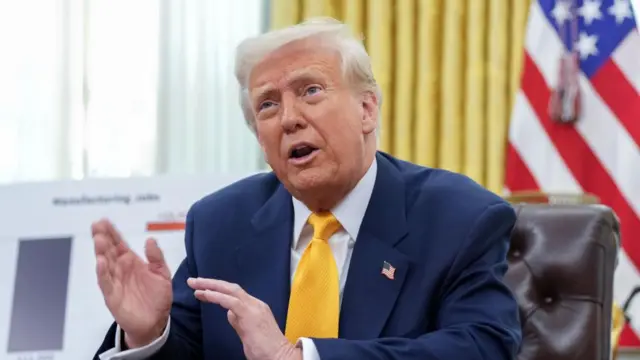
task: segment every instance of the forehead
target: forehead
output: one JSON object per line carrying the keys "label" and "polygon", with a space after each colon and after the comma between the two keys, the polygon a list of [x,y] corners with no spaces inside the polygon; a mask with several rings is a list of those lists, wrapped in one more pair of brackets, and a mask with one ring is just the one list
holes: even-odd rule
{"label": "forehead", "polygon": [[328,47],[317,40],[313,39],[311,40],[301,40],[290,43],[274,51],[268,55],[253,68],[249,78],[249,88],[251,92],[267,87],[271,88],[284,86],[289,82],[301,77],[311,77],[315,78],[322,77],[328,78],[335,81],[339,81],[340,71],[340,58],[337,51]]}

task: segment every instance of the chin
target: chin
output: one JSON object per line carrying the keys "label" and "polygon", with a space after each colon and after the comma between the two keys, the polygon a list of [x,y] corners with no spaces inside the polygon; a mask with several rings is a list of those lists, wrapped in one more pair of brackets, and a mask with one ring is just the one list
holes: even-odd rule
{"label": "chin", "polygon": [[289,182],[294,189],[298,191],[303,191],[321,188],[331,183],[334,178],[332,173],[320,167],[311,167],[313,168],[304,169],[288,176]]}
{"label": "chin", "polygon": [[289,190],[292,192],[303,192],[324,189],[336,182],[336,174],[330,167],[324,166],[314,166],[304,169],[303,169],[287,174],[287,181],[292,189]]}

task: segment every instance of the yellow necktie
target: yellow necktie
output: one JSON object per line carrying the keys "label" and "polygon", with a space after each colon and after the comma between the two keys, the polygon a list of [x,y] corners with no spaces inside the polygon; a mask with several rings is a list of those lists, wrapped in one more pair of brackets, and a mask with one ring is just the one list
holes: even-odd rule
{"label": "yellow necktie", "polygon": [[329,212],[313,213],[308,220],[314,230],[313,238],[303,254],[296,270],[292,284],[285,333],[288,340],[294,343],[301,337],[338,338],[339,312],[339,277],[336,263],[329,244],[328,240],[341,226],[337,219]]}

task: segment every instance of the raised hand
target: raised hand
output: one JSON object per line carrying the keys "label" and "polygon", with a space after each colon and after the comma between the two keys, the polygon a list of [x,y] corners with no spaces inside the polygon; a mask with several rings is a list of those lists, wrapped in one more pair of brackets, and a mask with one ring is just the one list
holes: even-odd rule
{"label": "raised hand", "polygon": [[169,319],[172,297],[171,273],[155,240],[147,239],[145,246],[145,254],[148,261],[143,260],[131,250],[111,223],[107,220],[100,220],[92,225],[92,232],[95,248],[98,282],[106,304],[113,317],[124,332],[127,345],[131,348],[141,347],[150,343],[161,335]]}
{"label": "raised hand", "polygon": [[221,280],[201,278],[190,278],[187,282],[190,287],[195,290],[194,294],[200,301],[219,305],[228,310],[228,320],[242,341],[245,355],[248,360],[302,360],[302,351],[289,342],[281,331],[268,305],[260,300],[250,295],[238,285]]}

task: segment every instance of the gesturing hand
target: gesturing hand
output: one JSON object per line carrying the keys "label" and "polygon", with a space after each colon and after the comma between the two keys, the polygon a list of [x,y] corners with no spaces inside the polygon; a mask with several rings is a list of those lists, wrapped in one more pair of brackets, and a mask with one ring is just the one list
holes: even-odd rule
{"label": "gesturing hand", "polygon": [[268,305],[245,292],[239,285],[219,280],[199,278],[189,278],[188,285],[195,290],[195,295],[200,301],[218,304],[228,310],[228,320],[239,336],[243,344],[244,352],[248,360],[291,360],[302,359],[301,350],[294,347],[281,332]]}
{"label": "gesturing hand", "polygon": [[148,264],[130,249],[113,226],[108,220],[102,220],[91,225],[95,248],[98,282],[106,304],[113,317],[125,333],[126,341],[129,347],[134,348],[144,346],[160,336],[168,321],[172,298],[171,274],[165,262],[163,254],[154,240],[148,239],[145,246],[145,252]]}

